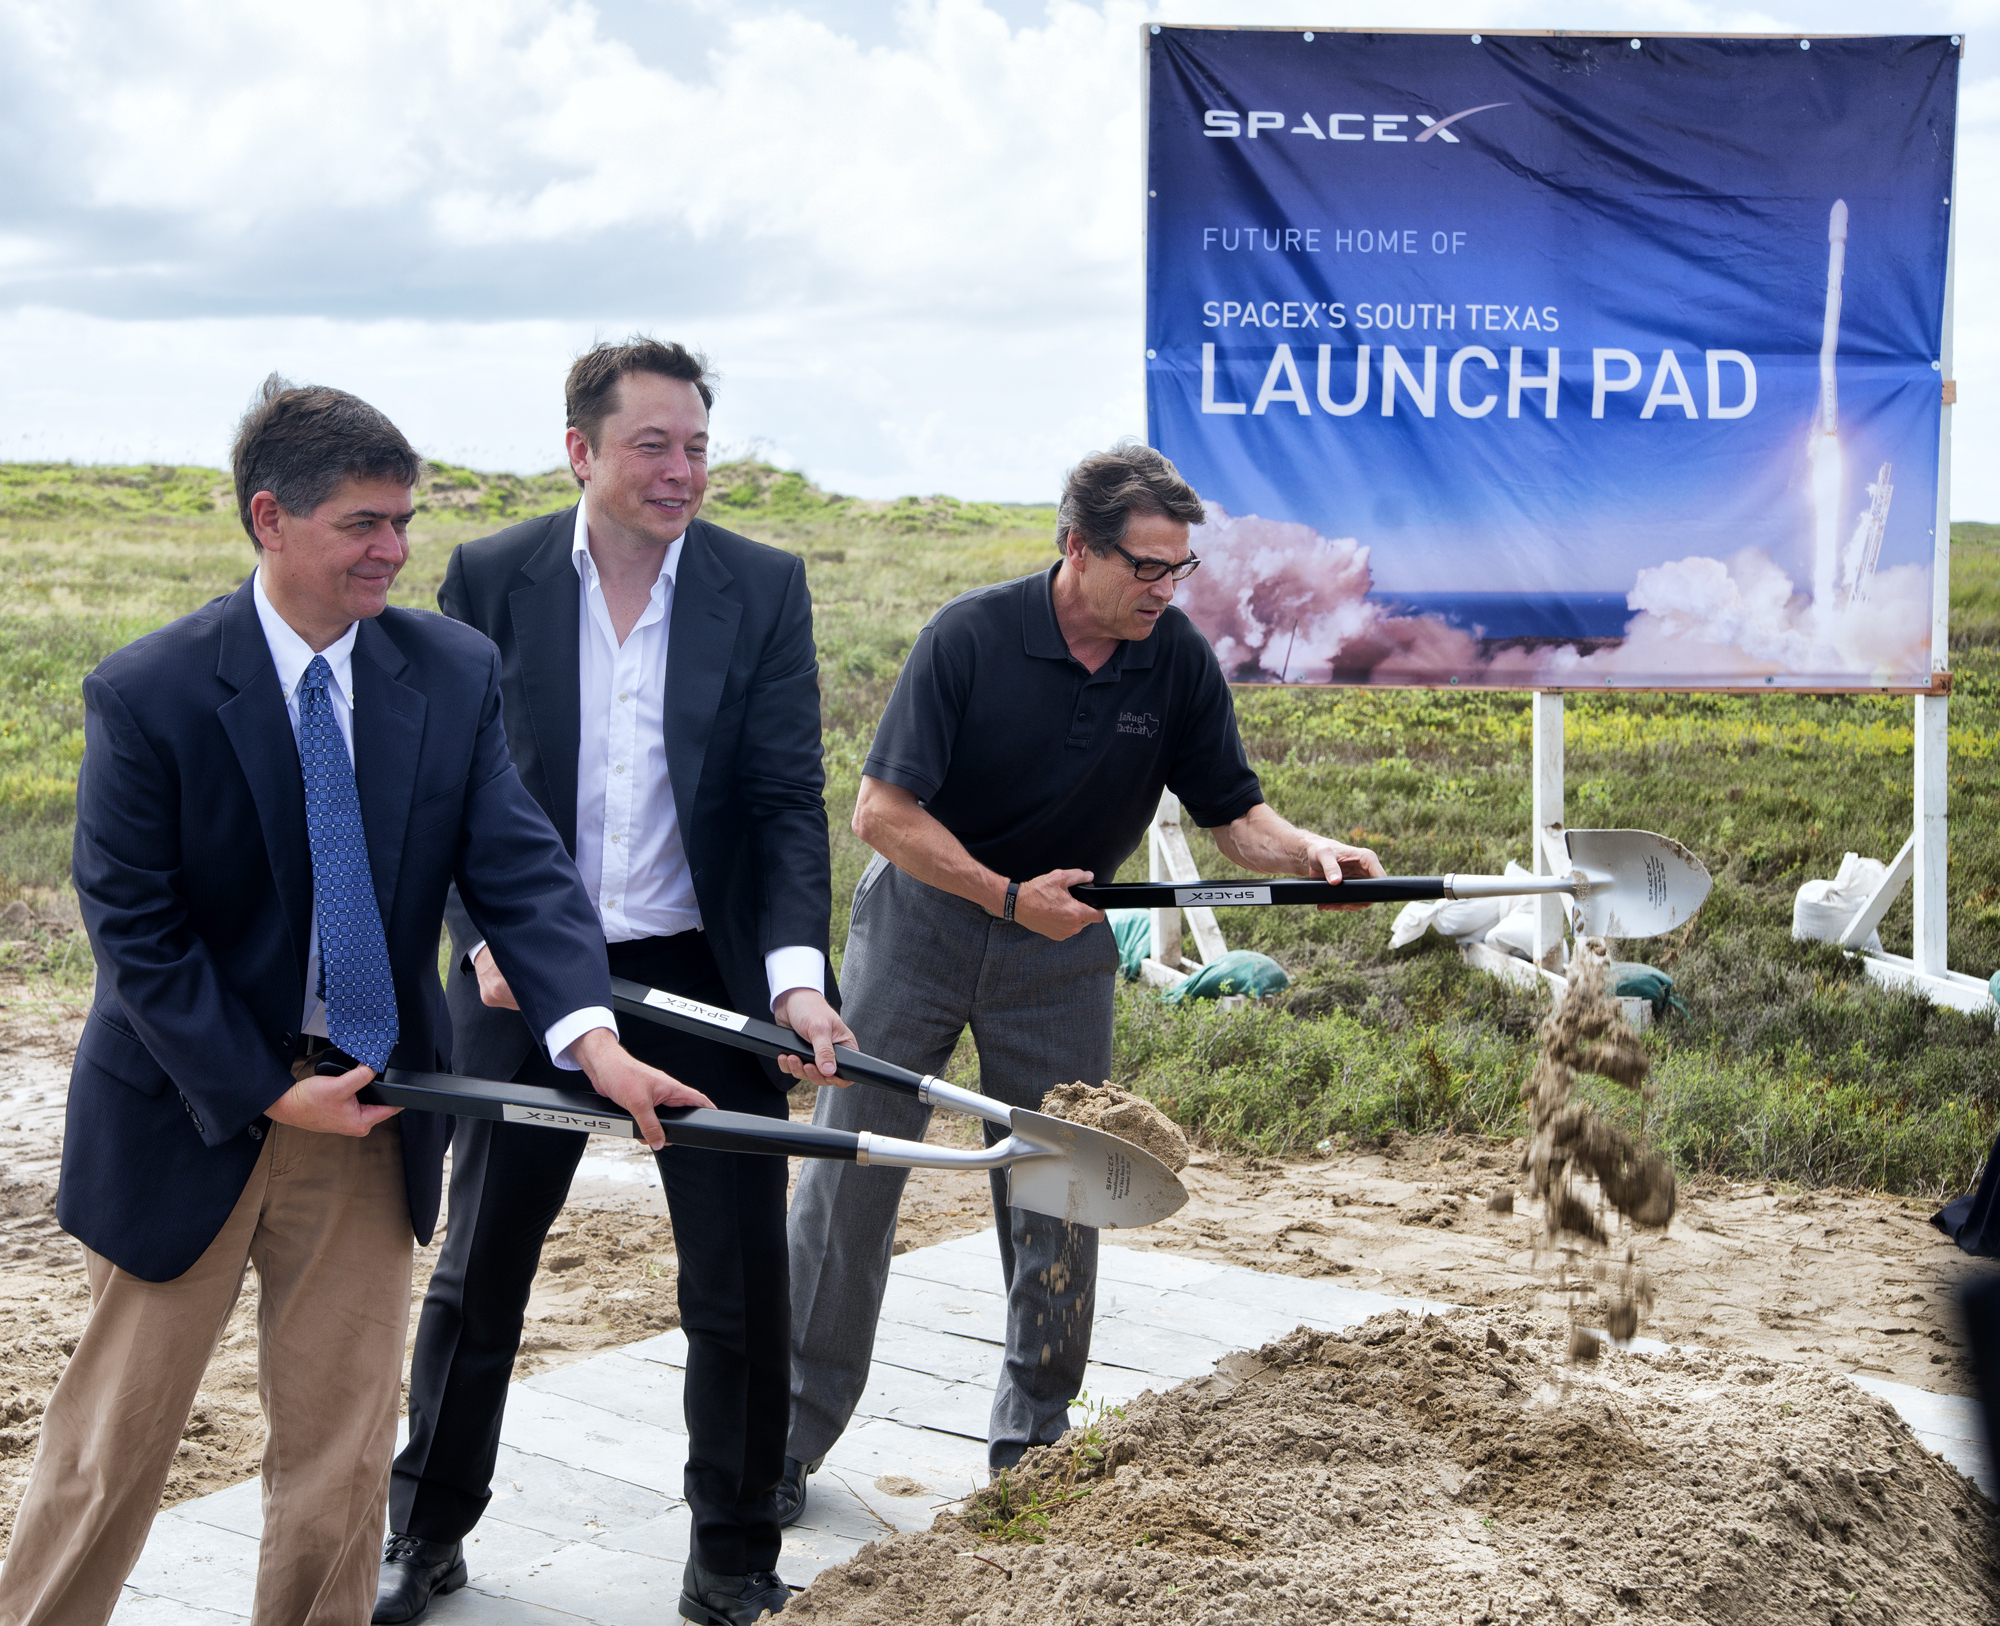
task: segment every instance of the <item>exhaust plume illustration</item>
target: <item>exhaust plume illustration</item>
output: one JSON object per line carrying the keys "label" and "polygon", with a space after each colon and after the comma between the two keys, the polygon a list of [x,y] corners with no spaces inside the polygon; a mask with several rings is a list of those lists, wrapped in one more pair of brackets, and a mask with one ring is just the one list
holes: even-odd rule
{"label": "exhaust plume illustration", "polygon": [[1234,682],[1458,683],[1529,686],[1675,677],[1725,684],[1793,678],[1921,684],[1930,671],[1931,602],[1928,567],[1916,563],[1878,569],[1893,493],[1891,463],[1883,461],[1852,524],[1840,423],[1837,368],[1849,215],[1844,199],[1831,207],[1817,399],[1806,431],[1800,485],[1810,517],[1810,576],[1803,588],[1767,548],[1751,544],[1725,558],[1694,554],[1637,569],[1625,597],[1629,617],[1617,638],[1489,637],[1433,614],[1403,612],[1383,595],[1372,595],[1371,549],[1356,537],[1325,537],[1306,525],[1230,514],[1211,501],[1209,521],[1192,540],[1206,567],[1189,580],[1181,602],[1213,643]]}

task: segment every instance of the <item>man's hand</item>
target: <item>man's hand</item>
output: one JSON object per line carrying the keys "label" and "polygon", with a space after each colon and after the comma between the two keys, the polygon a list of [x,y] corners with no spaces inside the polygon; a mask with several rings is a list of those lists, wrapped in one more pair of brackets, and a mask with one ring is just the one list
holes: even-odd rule
{"label": "man's hand", "polygon": [[1093,881],[1092,872],[1075,869],[1059,869],[1022,883],[1016,901],[1014,921],[1054,941],[1066,941],[1089,925],[1106,920],[1104,913],[1080,902],[1070,895],[1068,888]]}
{"label": "man's hand", "polygon": [[[1266,803],[1258,803],[1242,816],[1209,832],[1224,856],[1244,869],[1271,875],[1299,875],[1337,883],[1345,877],[1382,877],[1386,874],[1377,855],[1371,850],[1355,847],[1298,828],[1276,814]],[[1319,905],[1322,911],[1337,909],[1352,910],[1367,908],[1368,904],[1333,904]]]}
{"label": "man's hand", "polygon": [[820,992],[803,986],[783,991],[772,1008],[775,1022],[792,1030],[814,1048],[813,1062],[789,1055],[777,1057],[778,1068],[794,1079],[829,1082],[845,1089],[849,1081],[836,1078],[835,1046],[857,1048],[855,1036]]}
{"label": "man's hand", "polygon": [[[934,818],[908,789],[863,775],[852,824],[855,834],[901,871],[930,886],[973,902],[996,916],[1002,913],[1007,880],[972,858],[959,839]],[[1090,872],[1065,868],[1022,883],[1015,908],[1015,921],[1054,941],[1063,941],[1106,916],[1071,899],[1066,888],[1092,880]]]}
{"label": "man's hand", "polygon": [[577,1040],[570,1051],[599,1093],[632,1114],[648,1147],[658,1152],[667,1142],[656,1115],[655,1107],[714,1107],[708,1097],[632,1056],[618,1042],[610,1028],[594,1028]]}
{"label": "man's hand", "polygon": [[[1307,860],[1310,874],[1336,883],[1344,877],[1383,877],[1386,873],[1377,855],[1370,849],[1358,848],[1336,841],[1315,836],[1308,837]],[[1340,910],[1351,912],[1370,907],[1366,904],[1325,904],[1318,906],[1321,912]]]}
{"label": "man's hand", "polygon": [[364,1137],[378,1124],[402,1111],[398,1106],[358,1104],[356,1094],[376,1077],[374,1070],[363,1064],[342,1074],[323,1076],[311,1075],[294,1083],[288,1091],[265,1110],[272,1121],[311,1132]]}
{"label": "man's hand", "polygon": [[506,979],[498,968],[488,947],[482,944],[474,956],[473,968],[477,977],[482,1003],[489,1007],[516,1010],[520,1009]]}

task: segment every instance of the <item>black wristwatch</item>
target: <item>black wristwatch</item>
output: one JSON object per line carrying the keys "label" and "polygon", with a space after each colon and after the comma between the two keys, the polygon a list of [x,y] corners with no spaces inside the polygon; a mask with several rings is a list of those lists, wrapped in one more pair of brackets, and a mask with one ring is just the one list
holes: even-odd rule
{"label": "black wristwatch", "polygon": [[1016,917],[1016,906],[1020,888],[1020,882],[1010,880],[1008,884],[1001,918],[1008,922],[1014,922]]}

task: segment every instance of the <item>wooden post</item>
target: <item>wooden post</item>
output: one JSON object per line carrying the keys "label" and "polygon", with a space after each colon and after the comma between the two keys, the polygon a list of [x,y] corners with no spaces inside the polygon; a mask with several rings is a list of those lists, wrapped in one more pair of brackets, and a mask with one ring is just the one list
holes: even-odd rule
{"label": "wooden post", "polygon": [[1915,800],[1913,928],[1912,959],[1920,973],[1942,977],[1948,969],[1946,919],[1948,776],[1947,772],[1948,698],[1940,695],[1915,698]]}
{"label": "wooden post", "polygon": [[[1914,929],[1911,957],[1919,972],[1942,978],[1948,973],[1947,907],[1948,698],[1942,692],[1915,699]],[[1949,670],[1950,496],[1953,409],[1941,404],[1933,562],[1933,618],[1930,666],[1934,674]],[[1941,397],[1952,393],[1945,382],[1954,380],[1953,345],[1956,226],[1958,202],[1955,159],[1948,225],[1947,270],[1937,364]]]}
{"label": "wooden post", "polygon": [[[1201,879],[1182,829],[1180,804],[1171,791],[1164,791],[1149,834],[1149,873],[1152,880],[1194,884]],[[1153,959],[1170,969],[1181,966],[1181,910],[1170,908],[1152,910]],[[1186,926],[1194,936],[1198,961],[1205,966],[1228,952],[1211,908],[1196,906],[1186,909]]]}
{"label": "wooden post", "polygon": [[[1531,868],[1535,875],[1557,874],[1548,849],[1551,829],[1559,835],[1564,823],[1564,699],[1560,691],[1535,691],[1532,696],[1532,793]],[[1533,945],[1535,965],[1542,970],[1560,972],[1564,967],[1565,905],[1561,895],[1547,894],[1537,899]]]}
{"label": "wooden post", "polygon": [[[1151,910],[1151,957],[1166,967],[1178,969],[1182,958],[1182,924],[1180,911],[1173,906]],[[1170,822],[1179,826],[1179,804],[1172,792],[1163,790],[1160,804],[1148,833],[1149,861],[1149,879],[1154,882],[1170,882],[1176,879],[1172,872],[1161,827]]]}
{"label": "wooden post", "polygon": [[[1913,943],[1909,958],[1888,953],[1860,955],[1863,970],[1884,986],[1917,990],[1935,1002],[1999,1019],[1985,978],[1951,971],[1948,966],[1947,910],[1948,698],[1941,691],[1914,700],[1914,833],[1887,876],[1841,940],[1853,952],[1908,878],[1913,886]],[[1954,160],[1942,329],[1936,366],[1941,396],[1937,499],[1933,525],[1933,614],[1931,668],[1934,675],[1949,671],[1950,505],[1952,410],[1956,398],[1953,358],[1957,192]]]}

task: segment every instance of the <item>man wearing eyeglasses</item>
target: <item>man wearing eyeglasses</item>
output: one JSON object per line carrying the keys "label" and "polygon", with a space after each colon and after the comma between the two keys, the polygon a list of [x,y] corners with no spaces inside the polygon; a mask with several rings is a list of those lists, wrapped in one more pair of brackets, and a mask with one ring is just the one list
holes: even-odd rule
{"label": "man wearing eyeglasses", "polygon": [[[844,1013],[864,1050],[923,1073],[940,1072],[968,1024],[978,1045],[981,1091],[1007,1104],[1035,1108],[1052,1085],[1110,1075],[1117,946],[1103,914],[1073,899],[1070,886],[1113,876],[1144,835],[1164,788],[1170,788],[1228,858],[1251,871],[1329,879],[1383,872],[1376,855],[1297,829],[1270,810],[1243,752],[1228,686],[1208,642],[1172,601],[1176,584],[1198,568],[1188,532],[1206,516],[1197,495],[1156,450],[1129,442],[1083,460],[1067,477],[1057,516],[1060,559],[1049,571],[965,594],[943,607],[918,637],[866,759],[853,828],[878,853],[857,886],[843,967]],[[779,1515],[788,1524],[803,1510],[807,1479],[842,1434],[865,1387],[906,1171],[830,1162],[804,1164],[788,1218],[793,1331],[792,1418]],[[1006,1205],[1004,1172],[992,1184],[1009,1319],[1005,1360],[989,1423],[989,1463],[997,1471],[1063,1434],[1086,1367],[1094,1303],[1097,1233]],[[880,1092],[820,1088],[816,1123],[921,1139],[930,1109]]]}

